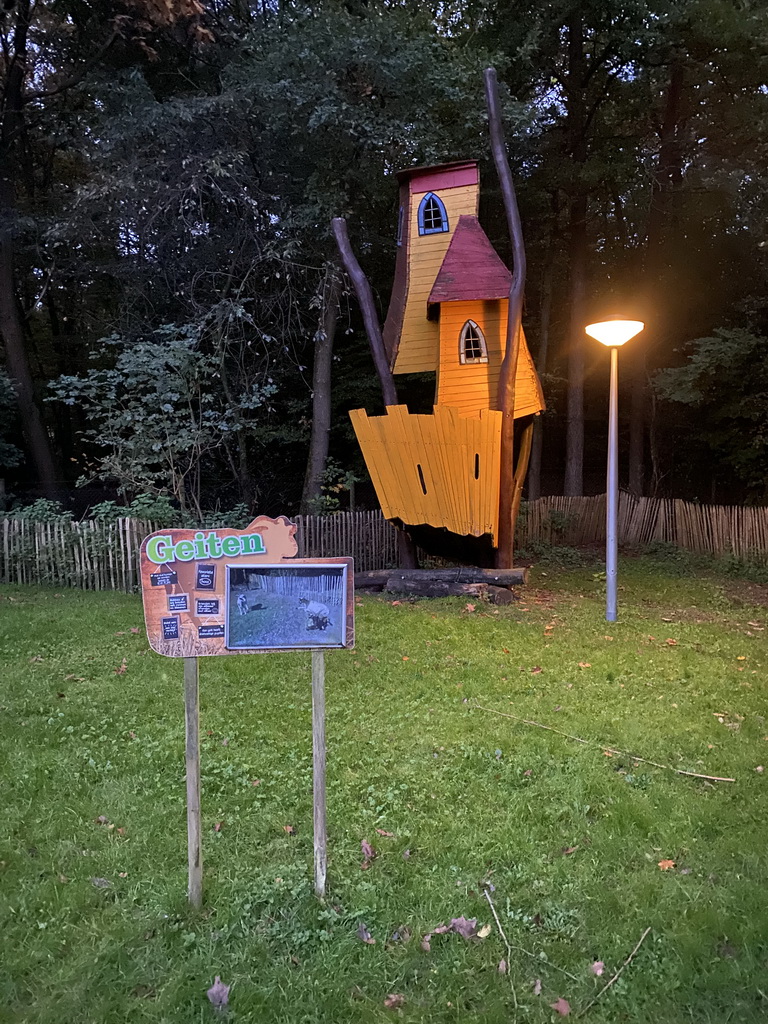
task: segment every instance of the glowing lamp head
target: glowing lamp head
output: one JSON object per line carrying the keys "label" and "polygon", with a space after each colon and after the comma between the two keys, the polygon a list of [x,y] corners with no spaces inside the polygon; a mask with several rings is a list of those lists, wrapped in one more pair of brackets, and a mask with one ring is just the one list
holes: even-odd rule
{"label": "glowing lamp head", "polygon": [[616,317],[587,325],[584,330],[590,336],[608,347],[620,347],[644,329],[644,322]]}

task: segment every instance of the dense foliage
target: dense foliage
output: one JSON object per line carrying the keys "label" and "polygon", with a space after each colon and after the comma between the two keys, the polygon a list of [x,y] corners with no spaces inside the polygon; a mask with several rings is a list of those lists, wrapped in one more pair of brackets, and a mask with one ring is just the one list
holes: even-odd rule
{"label": "dense foliage", "polygon": [[[607,3],[345,2],[299,3],[286,0],[130,0],[114,5],[18,0],[0,17],[0,178],[0,325],[7,375],[0,378],[0,458],[9,491],[20,498],[55,497],[78,509],[104,499],[129,503],[137,494],[168,495],[185,512],[242,503],[269,512],[297,510],[308,457],[315,354],[330,361],[330,489],[366,475],[345,414],[350,407],[381,405],[356,303],[334,284],[330,217],[344,214],[383,314],[393,279],[397,168],[472,156],[482,160],[482,219],[502,255],[509,256],[496,178],[489,160],[481,71],[493,62],[504,86],[505,123],[527,239],[529,270],[525,326],[548,392],[540,467],[534,457],[534,488],[551,493],[601,490],[604,481],[606,358],[582,333],[596,301],[605,298],[647,319],[648,331],[623,355],[622,477],[636,491],[720,500],[763,499],[767,451],[764,435],[766,321],[763,234],[767,204],[759,180],[768,136],[767,4],[758,0],[613,0]],[[400,396],[417,407],[429,404],[432,382],[418,377],[403,381]],[[322,474],[315,474],[303,498],[320,508]],[[375,500],[363,481],[356,499]]]}

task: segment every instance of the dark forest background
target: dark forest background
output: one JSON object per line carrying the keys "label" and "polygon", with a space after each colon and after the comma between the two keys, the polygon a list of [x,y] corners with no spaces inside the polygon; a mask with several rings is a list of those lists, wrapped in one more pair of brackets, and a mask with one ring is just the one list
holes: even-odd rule
{"label": "dark forest background", "polygon": [[[204,509],[244,506],[271,514],[376,504],[346,413],[352,407],[381,412],[381,401],[357,306],[338,267],[329,220],[343,214],[384,316],[394,270],[397,193],[393,172],[408,165],[478,157],[482,162],[481,220],[504,259],[510,256],[501,200],[489,152],[481,69],[494,64],[502,86],[505,127],[526,238],[529,267],[524,324],[549,405],[538,427],[527,495],[596,493],[604,489],[608,356],[582,329],[607,304],[648,324],[621,357],[621,484],[636,493],[722,502],[764,502],[768,495],[768,189],[768,2],[753,0],[474,2],[227,0],[3,0],[0,16],[0,337],[0,469],[6,506],[48,497],[81,514],[98,502],[164,495],[193,518]],[[417,412],[431,403],[432,379],[399,377],[400,396]]]}

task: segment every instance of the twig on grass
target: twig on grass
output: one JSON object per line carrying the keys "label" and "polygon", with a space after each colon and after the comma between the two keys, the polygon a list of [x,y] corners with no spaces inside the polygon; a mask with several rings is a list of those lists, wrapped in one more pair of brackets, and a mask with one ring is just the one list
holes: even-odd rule
{"label": "twig on grass", "polygon": [[645,930],[634,948],[628,957],[619,969],[613,976],[597,994],[577,1016],[580,1017],[584,1016],[587,1012],[607,990],[611,987],[635,956],[643,942],[652,929],[649,925]]}
{"label": "twig on grass", "polygon": [[477,709],[509,718],[527,725],[551,731],[571,740],[582,744],[595,746],[610,753],[622,756],[660,768],[672,771],[680,775],[716,782],[736,782],[735,778],[715,776],[685,771],[674,767],[656,762],[625,751],[610,747],[593,740],[588,740],[572,735],[548,725],[525,719],[509,713],[487,708],[476,703],[471,705]]}
{"label": "twig on grass", "polygon": [[490,894],[487,889],[484,889],[484,894],[491,909],[500,934],[505,944],[507,952],[507,972],[509,977],[515,1012],[518,1008],[518,1004],[515,987],[512,981],[511,968],[511,948],[498,916]]}
{"label": "twig on grass", "polygon": [[580,982],[582,980],[556,964],[544,959],[520,946],[510,943],[505,934],[500,923],[490,896],[486,888],[484,892],[491,908],[501,935],[507,947],[509,958],[510,954],[509,951],[514,950],[527,956],[535,960],[541,966],[551,968],[560,972],[575,981]]}

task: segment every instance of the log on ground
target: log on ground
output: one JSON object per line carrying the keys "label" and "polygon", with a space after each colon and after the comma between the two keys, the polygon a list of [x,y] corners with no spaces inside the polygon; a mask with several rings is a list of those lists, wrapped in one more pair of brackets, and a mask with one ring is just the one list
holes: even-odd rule
{"label": "log on ground", "polygon": [[467,584],[485,584],[498,587],[518,586],[527,583],[528,572],[527,568],[516,568],[504,570],[484,569],[469,567],[455,567],[457,568],[409,570],[386,569],[355,573],[355,587],[369,589],[390,589],[389,585],[391,581],[401,581]]}
{"label": "log on ground", "polygon": [[480,583],[457,583],[445,581],[402,579],[398,577],[394,577],[387,581],[384,590],[389,593],[400,594],[407,594],[413,596],[430,598],[456,596],[482,598],[487,598],[488,584]]}

